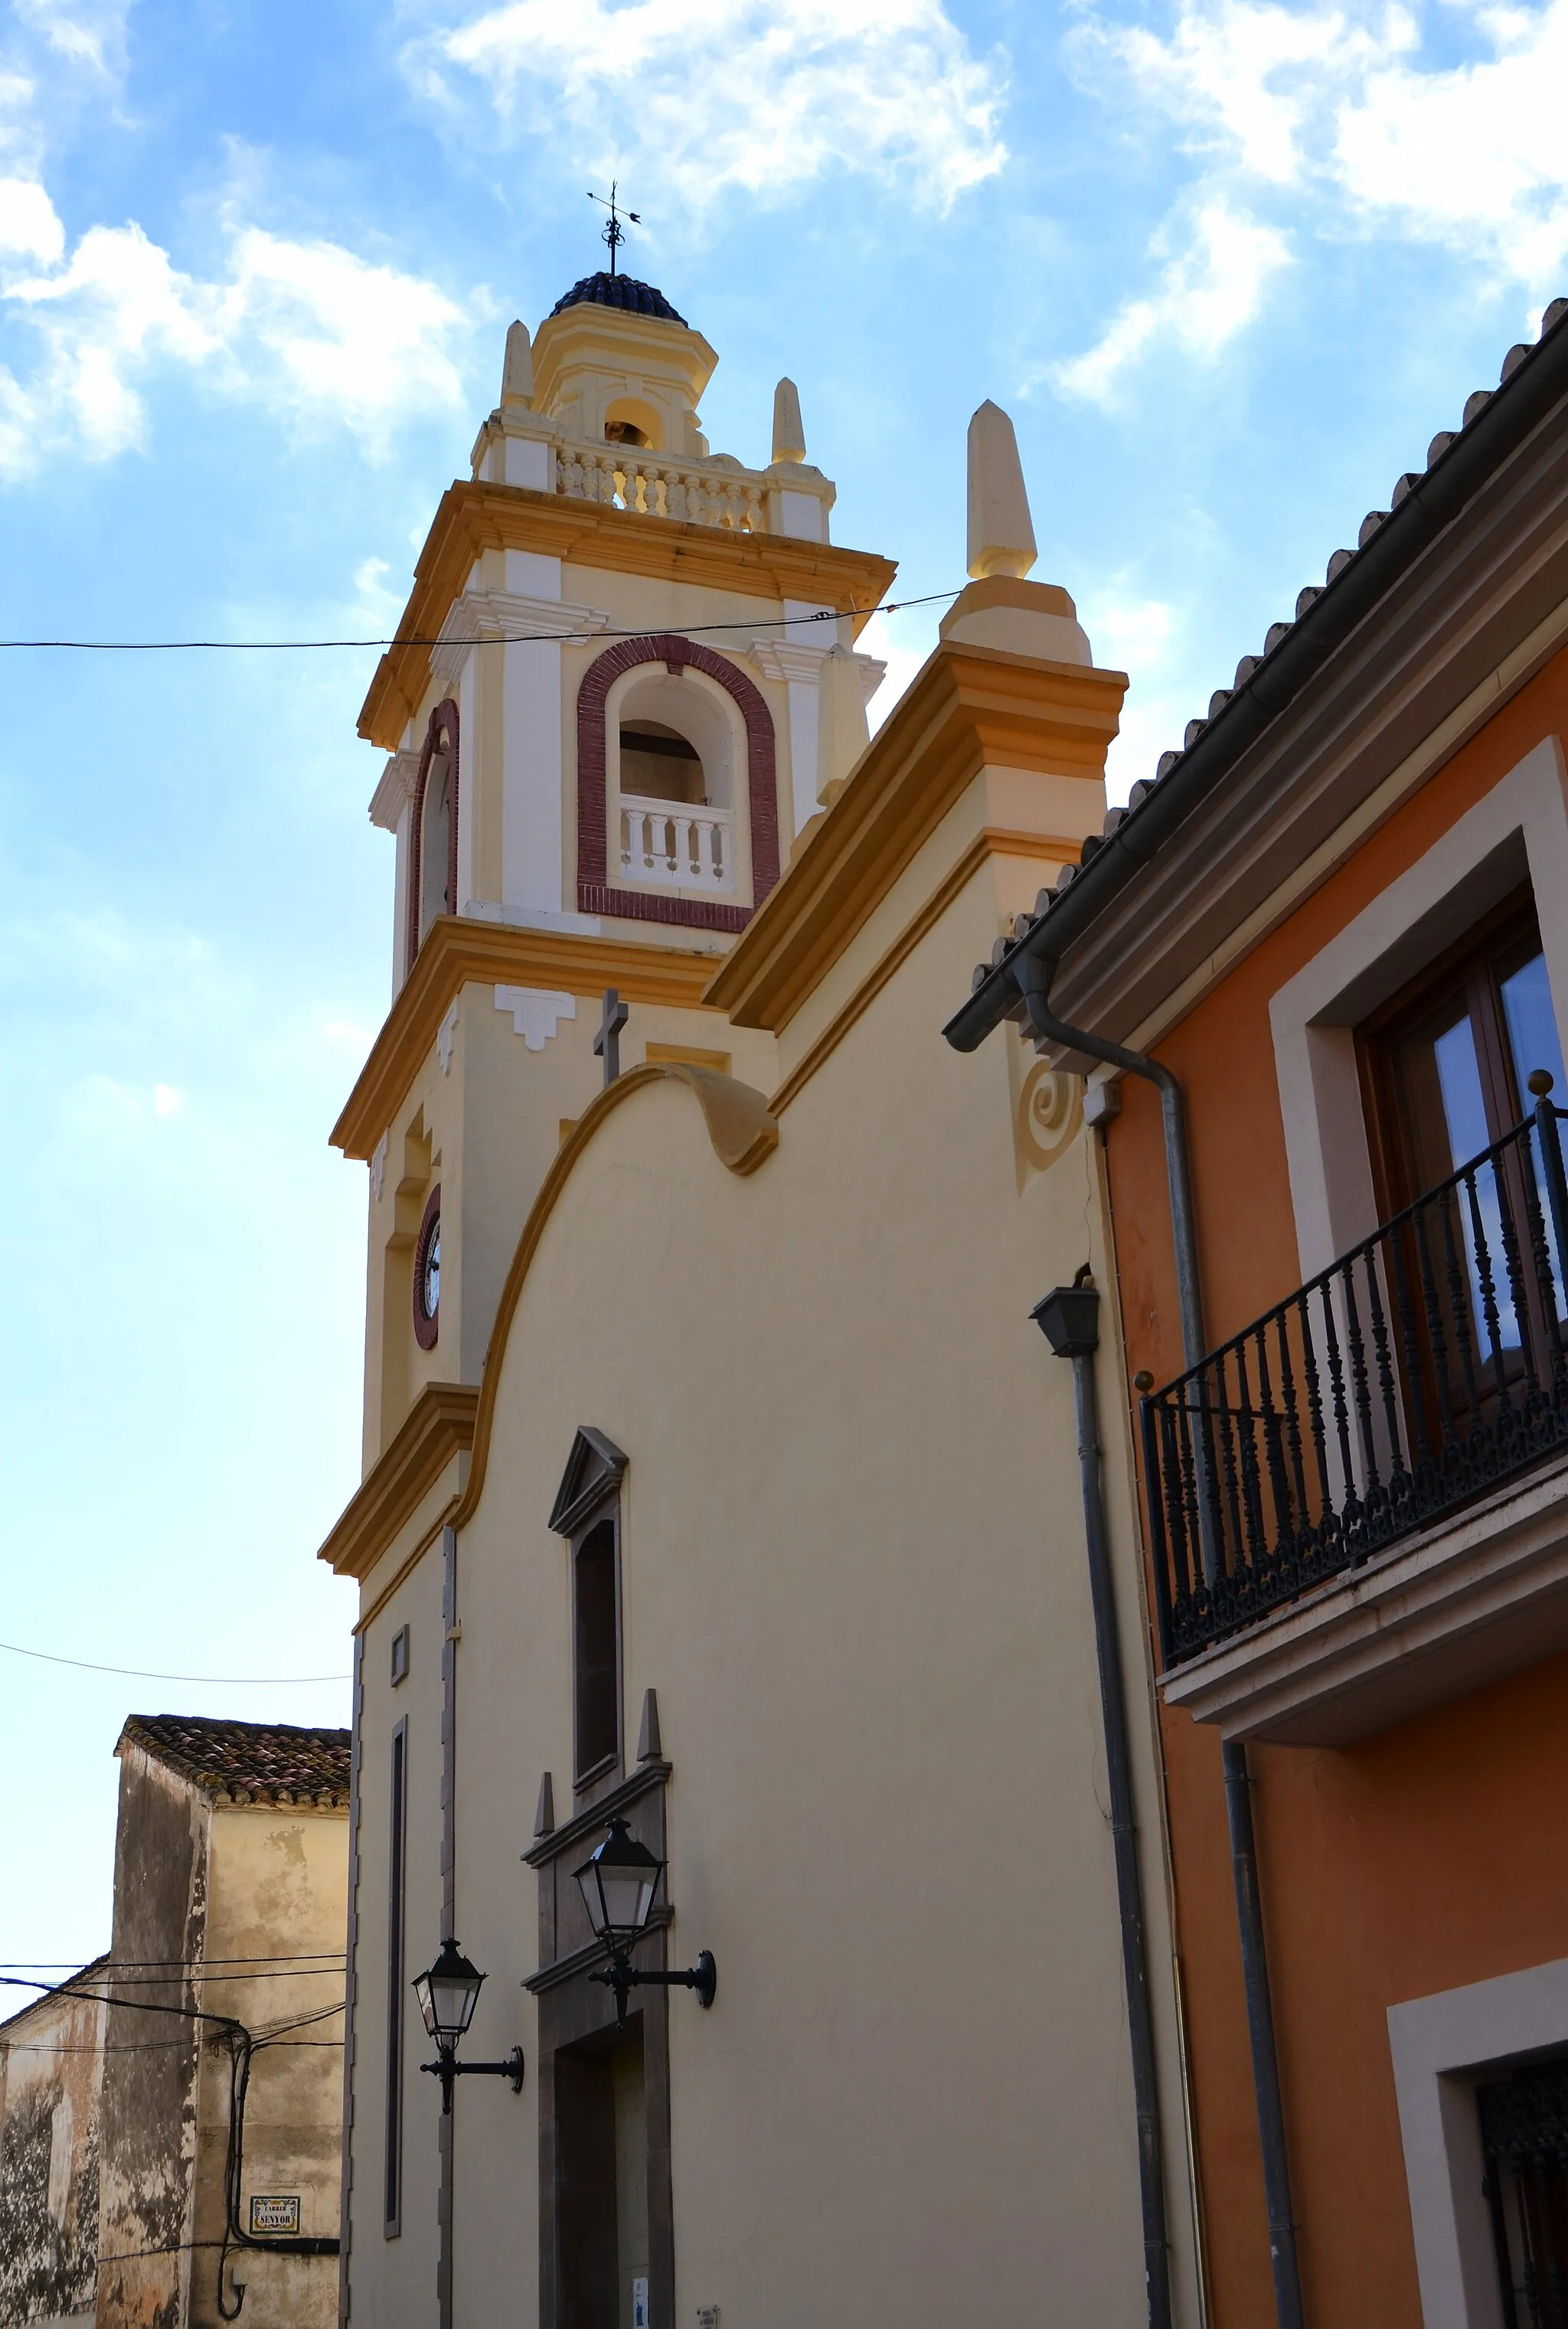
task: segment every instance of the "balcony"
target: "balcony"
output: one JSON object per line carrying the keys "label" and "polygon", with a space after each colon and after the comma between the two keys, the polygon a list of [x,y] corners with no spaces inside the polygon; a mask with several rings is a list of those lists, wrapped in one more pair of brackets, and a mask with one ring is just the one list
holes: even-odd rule
{"label": "balcony", "polygon": [[735,889],[733,820],[729,809],[624,795],[620,796],[620,865],[622,880],[628,883],[656,886],[706,895],[731,893]]}
{"label": "balcony", "polygon": [[767,477],[723,456],[702,460],[671,457],[619,444],[600,449],[560,439],[553,452],[556,492],[569,497],[598,502],[635,513],[758,533],[767,531]]}
{"label": "balcony", "polygon": [[1343,1745],[1568,1645],[1568,1303],[1562,1257],[1568,1252],[1568,1202],[1556,1109],[1544,1098],[1526,1121],[1142,1406],[1142,1433],[1165,1697],[1234,1737]]}

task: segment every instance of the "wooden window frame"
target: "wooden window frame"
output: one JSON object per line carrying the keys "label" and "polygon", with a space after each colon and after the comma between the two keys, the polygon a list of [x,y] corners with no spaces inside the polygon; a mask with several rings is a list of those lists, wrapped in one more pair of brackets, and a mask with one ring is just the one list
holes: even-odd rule
{"label": "wooden window frame", "polygon": [[1489,1141],[1498,1139],[1522,1118],[1524,1096],[1515,1090],[1496,962],[1533,930],[1540,945],[1539,918],[1533,887],[1528,882],[1514,890],[1355,1028],[1355,1044],[1379,1219],[1386,1221],[1428,1192],[1412,1150],[1395,1082],[1391,1053],[1401,1023],[1415,1019],[1424,1007],[1434,1009],[1447,992],[1462,998],[1474,1032]]}

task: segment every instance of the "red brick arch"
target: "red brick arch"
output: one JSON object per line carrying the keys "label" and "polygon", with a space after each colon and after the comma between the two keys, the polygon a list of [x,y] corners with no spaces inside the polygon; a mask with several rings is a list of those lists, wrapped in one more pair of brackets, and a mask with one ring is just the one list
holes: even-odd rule
{"label": "red brick arch", "polygon": [[[779,860],[775,734],[768,705],[755,684],[726,657],[678,634],[659,634],[619,642],[597,657],[583,677],[578,694],[578,904],[579,911],[729,931],[741,930],[779,878]],[[747,779],[754,906],[748,908],[611,887],[607,863],[607,701],[611,684],[630,669],[659,661],[676,674],[687,665],[706,674],[727,691],[741,710],[747,738]]]}
{"label": "red brick arch", "polygon": [[450,912],[458,912],[458,842],[459,799],[459,721],[457,703],[448,696],[434,708],[429,721],[413,790],[408,861],[407,920],[404,975],[411,973],[420,946],[422,827],[427,784],[431,761],[439,740],[444,737],[449,758],[447,890]]}

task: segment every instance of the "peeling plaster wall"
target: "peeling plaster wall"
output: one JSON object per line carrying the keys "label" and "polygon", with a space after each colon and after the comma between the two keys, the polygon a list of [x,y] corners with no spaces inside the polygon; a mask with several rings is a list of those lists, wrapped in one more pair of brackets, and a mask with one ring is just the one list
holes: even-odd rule
{"label": "peeling plaster wall", "polygon": [[[219,1804],[211,1812],[206,1950],[212,1964],[252,1962],[257,1972],[206,1983],[208,2010],[232,2015],[263,2042],[271,2032],[291,2042],[257,2043],[245,2113],[241,2223],[247,2230],[251,2195],[299,2196],[303,2235],[331,2238],[339,2231],[343,2086],[342,2051],[348,1835],[347,1808]],[[260,2248],[248,2251],[244,2329],[331,2329],[338,2315],[337,2259],[267,2254]],[[230,2083],[227,2052],[209,2046],[202,2076],[194,2218],[197,2244],[222,2239]],[[193,2329],[216,2329],[216,2248],[196,2246],[188,2318]],[[319,1971],[308,1963],[314,1954],[326,1961]]]}
{"label": "peeling plaster wall", "polygon": [[[101,2201],[97,2329],[180,2329],[188,2317],[200,2024],[174,2013],[150,2013],[120,2003],[110,2009],[101,2107]],[[204,1956],[210,1814],[204,1799],[132,1743],[121,1754],[112,1953],[124,1997],[188,2009],[200,2003],[186,1970]]]}
{"label": "peeling plaster wall", "polygon": [[7,2023],[0,2036],[0,2329],[25,2329],[33,2323],[91,2320],[95,2300],[99,2221],[99,2120],[105,2009],[99,2002],[67,1995],[42,1999]]}

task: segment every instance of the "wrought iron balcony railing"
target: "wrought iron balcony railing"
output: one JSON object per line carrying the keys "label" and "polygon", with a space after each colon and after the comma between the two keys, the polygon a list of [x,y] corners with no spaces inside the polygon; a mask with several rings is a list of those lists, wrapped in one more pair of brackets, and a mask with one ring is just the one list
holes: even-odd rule
{"label": "wrought iron balcony railing", "polygon": [[1174,1382],[1142,1400],[1142,1442],[1162,1655],[1167,1669],[1241,1630],[1568,1444],[1568,1204],[1557,1110],[1544,1095],[1525,1121]]}

